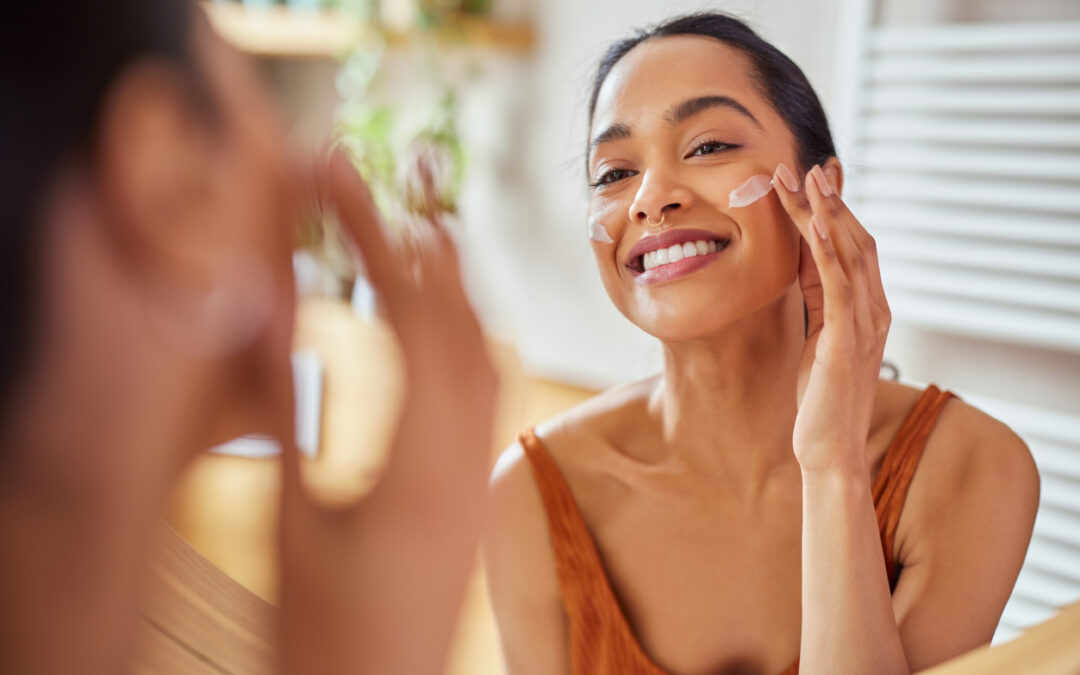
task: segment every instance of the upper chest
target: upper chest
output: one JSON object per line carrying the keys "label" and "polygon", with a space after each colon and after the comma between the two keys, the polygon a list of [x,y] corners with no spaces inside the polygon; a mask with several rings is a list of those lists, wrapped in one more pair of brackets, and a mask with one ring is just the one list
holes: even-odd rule
{"label": "upper chest", "polygon": [[689,489],[679,500],[668,494],[638,494],[601,507],[605,517],[593,519],[590,529],[603,566],[603,573],[622,610],[629,631],[653,660],[674,674],[726,672],[736,663],[748,669],[738,672],[780,672],[798,653],[800,621],[801,510],[797,493],[753,509],[734,509],[726,499],[691,498]]}
{"label": "upper chest", "polygon": [[[703,479],[667,480],[659,488],[641,480],[632,489],[593,465],[567,477],[602,563],[602,572],[625,617],[626,627],[651,658],[671,673],[754,672],[781,672],[798,655],[801,613],[801,487],[797,478],[777,487],[770,496],[749,503],[722,494],[722,488]],[[874,473],[886,447],[870,446]],[[737,663],[742,670],[729,670]]]}

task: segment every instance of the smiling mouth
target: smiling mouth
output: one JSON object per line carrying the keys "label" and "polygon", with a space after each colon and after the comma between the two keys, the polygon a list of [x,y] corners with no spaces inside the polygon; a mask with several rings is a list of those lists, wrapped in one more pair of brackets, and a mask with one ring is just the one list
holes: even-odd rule
{"label": "smiling mouth", "polygon": [[730,243],[727,239],[717,238],[715,239],[701,239],[674,244],[670,246],[646,252],[636,257],[628,266],[634,273],[641,274],[656,268],[675,263],[685,259],[700,256],[706,256],[722,250]]}

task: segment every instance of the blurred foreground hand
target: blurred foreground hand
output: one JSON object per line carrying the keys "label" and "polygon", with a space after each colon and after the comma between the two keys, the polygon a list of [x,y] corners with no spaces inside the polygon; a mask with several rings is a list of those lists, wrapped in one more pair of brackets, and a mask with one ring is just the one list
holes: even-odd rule
{"label": "blurred foreground hand", "polygon": [[336,152],[314,177],[321,199],[334,210],[360,252],[382,312],[398,339],[405,364],[406,395],[385,471],[373,491],[345,507],[321,505],[304,490],[296,448],[286,449],[281,510],[281,671],[295,674],[376,673],[441,674],[470,572],[485,511],[497,379],[484,347],[482,331],[463,291],[456,248],[434,212],[429,213],[430,230],[413,239],[407,251],[390,245],[369,189],[346,158]]}

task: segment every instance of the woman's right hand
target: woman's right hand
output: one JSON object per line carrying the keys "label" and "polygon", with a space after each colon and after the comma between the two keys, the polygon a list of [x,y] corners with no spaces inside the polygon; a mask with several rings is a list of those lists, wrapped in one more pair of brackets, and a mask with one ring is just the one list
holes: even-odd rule
{"label": "woman's right hand", "polygon": [[455,246],[433,211],[430,231],[415,240],[407,253],[398,250],[386,239],[382,220],[368,188],[348,159],[336,151],[316,179],[320,194],[333,207],[359,251],[384,316],[397,337],[404,360],[406,396],[386,467],[373,491],[346,507],[327,507],[312,500],[303,487],[295,448],[286,462],[281,520],[282,671],[289,673],[441,673],[468,577],[472,569],[485,510],[497,377],[485,349],[482,331],[464,293]]}

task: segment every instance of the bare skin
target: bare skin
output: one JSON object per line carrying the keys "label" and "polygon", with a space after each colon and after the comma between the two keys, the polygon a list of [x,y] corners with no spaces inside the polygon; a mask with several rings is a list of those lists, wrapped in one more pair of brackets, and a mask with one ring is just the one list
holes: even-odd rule
{"label": "bare skin", "polygon": [[[835,158],[807,173],[797,172],[795,139],[752,79],[743,54],[708,38],[680,36],[653,40],[635,48],[615,66],[600,92],[591,137],[617,125],[629,130],[594,146],[588,164],[595,186],[589,206],[614,243],[592,243],[601,278],[616,308],[664,345],[664,372],[654,379],[611,390],[536,429],[566,477],[597,545],[617,597],[646,654],[671,673],[778,672],[800,657],[802,673],[906,673],[926,668],[989,641],[1024,557],[1038,499],[1038,477],[1026,446],[1008,428],[958,400],[948,404],[927,445],[899,524],[894,553],[904,569],[894,594],[889,594],[869,489],[886,450],[919,392],[877,377],[889,319],[871,238],[841,201],[842,167]],[[491,592],[510,673],[569,673],[567,633],[542,503],[519,446],[504,454],[493,478],[494,510],[485,545]],[[720,259],[683,277],[644,285],[627,265],[627,253],[662,218],[668,227],[710,230],[732,241]],[[745,209],[728,209],[727,192],[757,172],[774,175],[775,194]],[[738,101],[753,118],[726,105],[709,105],[684,118],[672,113],[680,103],[706,94]],[[804,327],[803,300],[810,312],[809,332]]]}
{"label": "bare skin", "polygon": [[[250,64],[215,36],[194,2],[197,23],[191,36],[196,69],[213,101],[213,118],[192,96],[189,76],[174,64],[146,58],[130,65],[110,86],[90,155],[73,157],[58,169],[43,198],[40,308],[34,355],[0,433],[0,672],[115,674],[129,670],[154,525],[175,481],[193,459],[208,448],[243,433],[269,434],[282,444],[280,671],[290,673],[441,672],[481,532],[496,380],[479,327],[462,290],[456,251],[433,213],[431,235],[406,256],[387,238],[370,194],[350,162],[338,154],[304,169],[284,152],[284,131]],[[309,495],[301,481],[294,439],[290,355],[295,308],[292,254],[299,215],[314,196],[337,213],[361,254],[404,357],[407,394],[387,469],[372,493],[352,504],[328,508]],[[207,311],[221,295],[229,312]]]}

